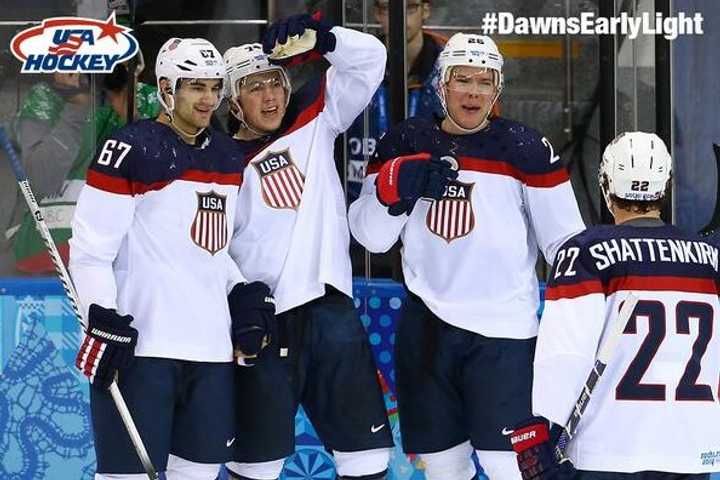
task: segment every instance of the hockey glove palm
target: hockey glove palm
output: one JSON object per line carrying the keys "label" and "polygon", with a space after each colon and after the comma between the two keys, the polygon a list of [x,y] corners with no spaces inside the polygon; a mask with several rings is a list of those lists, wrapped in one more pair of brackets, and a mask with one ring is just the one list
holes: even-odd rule
{"label": "hockey glove palm", "polygon": [[76,357],[76,366],[90,381],[92,385],[100,389],[108,388],[114,379],[116,370],[128,367],[134,358],[134,351],[137,341],[138,331],[134,328],[130,327],[133,317],[129,315],[121,316],[115,310],[102,308],[96,304],[92,304],[89,309],[88,322],[88,328],[83,342]]}
{"label": "hockey glove palm", "polygon": [[510,438],[513,450],[517,453],[517,461],[523,480],[570,480],[574,477],[575,471],[570,461],[560,462],[556,455],[554,444],[551,439],[548,420],[542,417],[533,417],[516,426]]}
{"label": "hockey glove palm", "polygon": [[395,217],[404,213],[410,214],[418,198],[428,198],[437,200],[441,198],[448,183],[457,178],[458,172],[450,168],[450,164],[427,153],[418,154],[398,157],[385,162],[378,173],[376,181],[376,191],[379,201],[388,208],[388,212]]}
{"label": "hockey glove palm", "polygon": [[[321,20],[320,11],[313,15],[305,14],[294,15],[274,23],[269,27],[263,38],[263,51],[270,56],[271,61],[287,66],[291,66],[301,63],[305,63],[319,58],[326,53],[334,51],[336,44],[336,37],[330,30],[332,26]],[[311,34],[305,30],[313,30],[316,35],[313,43]]]}
{"label": "hockey glove palm", "polygon": [[247,366],[253,366],[264,347],[270,343],[276,335],[275,303],[268,286],[262,282],[256,281],[251,283],[235,285],[228,297],[230,311],[232,323],[232,338],[238,365]]}

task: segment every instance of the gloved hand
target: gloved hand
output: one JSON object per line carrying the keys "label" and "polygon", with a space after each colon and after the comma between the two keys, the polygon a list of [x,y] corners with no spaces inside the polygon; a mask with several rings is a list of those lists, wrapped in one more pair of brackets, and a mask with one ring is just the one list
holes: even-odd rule
{"label": "gloved hand", "polygon": [[[303,14],[294,15],[274,23],[268,28],[263,38],[263,51],[270,56],[271,62],[284,65],[288,67],[318,59],[326,53],[334,51],[336,44],[336,37],[330,30],[332,26],[322,21],[320,11],[313,15]],[[297,36],[302,38],[308,28],[315,31],[315,44],[309,47],[309,51],[304,48],[297,54],[293,56],[274,59],[272,53],[276,46],[282,46],[288,42],[289,37]]]}
{"label": "gloved hand", "polygon": [[137,341],[138,331],[134,328],[130,327],[133,317],[129,315],[121,316],[113,309],[106,309],[96,304],[91,304],[88,317],[88,327],[82,344],[76,358],[76,366],[90,381],[93,386],[99,389],[107,389],[113,381],[117,370],[128,367],[134,359],[134,351]]}
{"label": "gloved hand", "polygon": [[437,200],[441,198],[448,183],[458,177],[458,172],[450,168],[450,163],[428,153],[420,153],[412,155],[402,156],[389,160],[382,165],[376,179],[376,191],[378,199],[383,205],[388,206],[388,212],[394,216],[411,213],[417,200],[421,198],[428,198]]}
{"label": "gloved hand", "polygon": [[262,350],[276,337],[277,327],[275,315],[275,303],[269,287],[262,282],[257,281],[249,283],[244,283],[235,285],[228,296],[228,300],[232,324],[232,339],[238,365],[245,366],[253,366],[257,361]]}
{"label": "gloved hand", "polygon": [[561,463],[555,452],[555,444],[551,438],[548,420],[542,417],[532,417],[516,425],[510,439],[513,449],[517,455],[517,461],[523,480],[571,480],[574,476],[576,471],[569,460]]}

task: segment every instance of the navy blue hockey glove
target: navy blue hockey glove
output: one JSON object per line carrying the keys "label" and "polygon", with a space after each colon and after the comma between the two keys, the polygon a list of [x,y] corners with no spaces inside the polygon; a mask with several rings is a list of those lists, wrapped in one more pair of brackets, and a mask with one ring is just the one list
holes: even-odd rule
{"label": "navy blue hockey glove", "polygon": [[421,153],[412,155],[398,157],[385,162],[380,169],[376,181],[376,191],[379,201],[388,208],[388,212],[394,216],[411,213],[418,199],[425,198],[438,200],[442,198],[445,188],[450,181],[457,178],[458,172],[451,168],[449,163],[427,153]]}
{"label": "navy blue hockey glove", "polygon": [[549,427],[550,422],[542,417],[532,417],[516,425],[510,439],[513,449],[517,455],[517,461],[523,480],[572,480],[576,472],[571,462],[567,461],[560,463],[555,450],[555,443],[552,438]]}
{"label": "navy blue hockey glove", "polygon": [[232,323],[232,339],[238,365],[245,366],[251,366],[256,363],[262,350],[276,337],[277,327],[275,312],[275,303],[269,287],[262,282],[257,281],[235,285],[228,296],[228,300]]}
{"label": "navy blue hockey glove", "polygon": [[[300,14],[291,16],[286,19],[274,22],[265,33],[262,43],[264,52],[271,56],[271,62],[289,67],[319,59],[323,55],[334,50],[336,46],[336,36],[330,31],[332,26],[321,20],[321,13],[317,12],[312,15],[306,14]],[[273,49],[277,46],[286,44],[289,37],[297,36],[302,37],[307,28],[316,31],[315,44],[307,51],[282,59],[273,59]]]}
{"label": "navy blue hockey glove", "polygon": [[134,318],[129,315],[121,316],[113,309],[106,309],[96,304],[91,304],[88,317],[88,327],[82,344],[76,358],[76,366],[90,381],[93,386],[102,389],[107,389],[113,381],[117,370],[128,367],[134,359],[134,351],[137,341],[138,332],[135,328],[129,327]]}

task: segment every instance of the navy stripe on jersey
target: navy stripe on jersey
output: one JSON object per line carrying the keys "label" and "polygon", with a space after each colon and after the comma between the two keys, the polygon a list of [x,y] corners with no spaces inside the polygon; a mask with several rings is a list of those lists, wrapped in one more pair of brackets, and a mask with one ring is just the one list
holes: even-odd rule
{"label": "navy stripe on jersey", "polygon": [[672,225],[645,227],[627,225],[615,226],[594,226],[569,240],[558,252],[556,261],[549,279],[546,294],[548,301],[563,298],[572,298],[593,293],[601,293],[608,295],[620,290],[676,291],[712,294],[720,294],[720,276],[718,272],[718,249],[696,235],[683,232]]}
{"label": "navy stripe on jersey", "polygon": [[96,158],[90,166],[87,173],[87,184],[112,193],[133,195],[161,189],[175,180],[183,180],[207,183],[232,184],[240,185],[241,180],[242,156],[234,142],[226,134],[208,129],[201,137],[200,146],[196,147],[185,143],[172,128],[153,120],[143,120],[126,126],[116,132],[100,146]]}
{"label": "navy stripe on jersey", "polygon": [[532,187],[552,187],[570,180],[567,170],[555,155],[549,142],[536,131],[517,122],[501,118],[495,118],[485,130],[470,135],[451,135],[441,130],[439,121],[421,118],[411,118],[391,128],[378,144],[377,153],[368,166],[368,173],[376,173],[384,162],[398,156],[427,152],[438,156],[451,155],[461,163],[461,169],[509,176]]}

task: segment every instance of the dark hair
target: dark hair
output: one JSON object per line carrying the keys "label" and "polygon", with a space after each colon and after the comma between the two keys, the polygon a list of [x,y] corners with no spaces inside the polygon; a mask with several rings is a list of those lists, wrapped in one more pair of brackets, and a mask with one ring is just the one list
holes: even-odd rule
{"label": "dark hair", "polygon": [[613,203],[617,208],[633,213],[646,214],[652,211],[657,211],[662,210],[667,198],[667,194],[658,200],[650,201],[639,201],[622,199],[612,194],[610,196]]}

